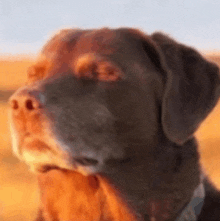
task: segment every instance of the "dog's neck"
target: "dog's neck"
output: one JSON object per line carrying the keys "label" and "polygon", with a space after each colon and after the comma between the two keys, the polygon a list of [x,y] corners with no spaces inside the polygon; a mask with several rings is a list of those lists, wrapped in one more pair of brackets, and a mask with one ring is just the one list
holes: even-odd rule
{"label": "dog's neck", "polygon": [[[180,212],[179,214],[181,214],[174,220],[177,221],[195,221],[197,220],[203,206],[204,201],[205,197],[205,190],[203,182],[201,182],[196,188],[193,193],[193,195],[190,201],[183,208]],[[172,200],[168,199],[164,199],[166,200],[150,200],[149,203],[149,207],[148,205],[149,210],[148,212],[150,219],[150,221],[163,221],[170,220],[170,216],[172,213]]]}
{"label": "dog's neck", "polygon": [[[76,173],[69,171],[62,172],[58,171],[52,171],[44,175],[38,175],[41,192],[42,210],[45,220],[75,220],[80,217],[90,220],[125,220],[123,221],[137,220],[136,216],[117,195],[117,191],[102,178],[100,182],[94,177],[87,178],[78,173]],[[203,181],[194,189],[193,195],[189,203],[183,207],[182,211],[178,211],[180,215],[174,221],[196,221],[202,207],[205,195]],[[159,199],[149,200],[148,205],[147,220],[154,221],[162,221],[171,220],[173,216],[173,210],[174,203],[172,199],[167,198],[163,200]]]}

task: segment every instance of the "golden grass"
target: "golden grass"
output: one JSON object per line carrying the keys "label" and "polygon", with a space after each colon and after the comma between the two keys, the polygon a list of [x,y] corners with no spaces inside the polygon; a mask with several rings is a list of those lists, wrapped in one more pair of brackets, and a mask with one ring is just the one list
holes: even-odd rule
{"label": "golden grass", "polygon": [[0,77],[1,75],[0,82],[0,90],[16,89],[26,81],[26,74],[27,67],[29,67],[32,63],[34,61],[30,60],[26,59],[27,60],[16,60],[6,59],[4,60],[0,60]]}
{"label": "golden grass", "polygon": [[[7,112],[8,105],[3,101],[7,99],[5,98],[0,101],[0,122],[1,120],[0,135],[1,142],[0,149],[0,172],[1,176],[0,181],[0,220],[7,221],[18,221],[33,220],[38,205],[39,199],[38,190],[35,176],[30,173],[26,165],[18,161],[13,155],[11,151],[11,146],[7,118],[8,113]],[[214,110],[202,125],[196,134],[199,140],[201,155],[201,161],[205,169],[212,179],[215,184],[220,188],[220,132],[219,128],[220,118],[220,101]],[[0,94],[2,90],[13,90],[23,85],[26,80],[26,70],[33,62],[32,58],[22,57],[9,57],[11,58],[0,57]],[[206,57],[220,64],[220,53],[213,55],[209,53]]]}

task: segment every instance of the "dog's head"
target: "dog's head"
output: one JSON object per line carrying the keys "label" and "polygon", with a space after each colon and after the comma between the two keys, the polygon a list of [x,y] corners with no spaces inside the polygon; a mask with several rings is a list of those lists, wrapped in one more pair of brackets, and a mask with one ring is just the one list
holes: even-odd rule
{"label": "dog's head", "polygon": [[[189,170],[191,161],[186,167],[177,168],[174,146],[180,152],[182,148],[189,149],[189,144],[195,131],[217,102],[219,95],[219,71],[216,65],[207,61],[195,50],[178,43],[163,34],[158,33],[148,36],[137,30],[121,28],[114,30],[109,29],[91,30],[62,30],[51,39],[44,47],[37,62],[28,71],[28,81],[26,86],[18,90],[11,98],[11,124],[13,148],[18,157],[28,163],[34,171],[45,173],[52,169],[77,171],[87,176],[99,174],[110,178],[119,190],[122,189],[123,194],[134,193],[129,200],[139,201],[140,205],[145,196],[141,196],[144,190],[146,196],[155,187],[155,180],[163,181],[166,185],[172,178],[173,170],[181,170],[180,175]],[[192,190],[197,181],[190,183]],[[184,150],[189,153],[194,150]],[[194,163],[198,160],[195,156]],[[168,188],[164,192],[169,192]]]}

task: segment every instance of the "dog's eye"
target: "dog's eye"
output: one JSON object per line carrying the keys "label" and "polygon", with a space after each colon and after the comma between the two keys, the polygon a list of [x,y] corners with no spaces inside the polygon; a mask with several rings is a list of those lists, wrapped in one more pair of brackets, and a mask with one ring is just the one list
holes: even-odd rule
{"label": "dog's eye", "polygon": [[78,58],[78,59],[75,63],[74,72],[76,77],[79,78],[85,79],[96,80],[106,82],[114,82],[122,79],[122,72],[116,65],[109,61],[104,58],[94,54],[88,53],[90,54],[85,54]]}
{"label": "dog's eye", "polygon": [[28,82],[32,82],[42,79],[48,71],[50,67],[50,66],[49,62],[45,61],[41,61],[36,64],[28,68],[27,72],[27,76]]}
{"label": "dog's eye", "polygon": [[37,68],[32,66],[32,67],[29,68],[27,72],[27,76],[28,82],[32,82],[42,79],[43,75],[44,75],[44,71],[46,71],[42,68]]}

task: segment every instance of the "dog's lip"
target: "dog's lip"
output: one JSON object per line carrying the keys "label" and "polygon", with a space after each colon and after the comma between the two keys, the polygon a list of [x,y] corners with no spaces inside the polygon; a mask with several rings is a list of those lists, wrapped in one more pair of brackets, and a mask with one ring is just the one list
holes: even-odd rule
{"label": "dog's lip", "polygon": [[41,173],[46,173],[52,170],[60,170],[61,168],[55,165],[45,164],[46,165],[41,165],[41,166],[37,168],[37,171]]}
{"label": "dog's lip", "polygon": [[22,150],[22,152],[26,150],[30,150],[31,148],[31,150],[42,151],[47,149],[48,150],[52,151],[52,148],[43,140],[38,136],[36,136],[28,132],[23,136],[23,141],[21,146]]}

